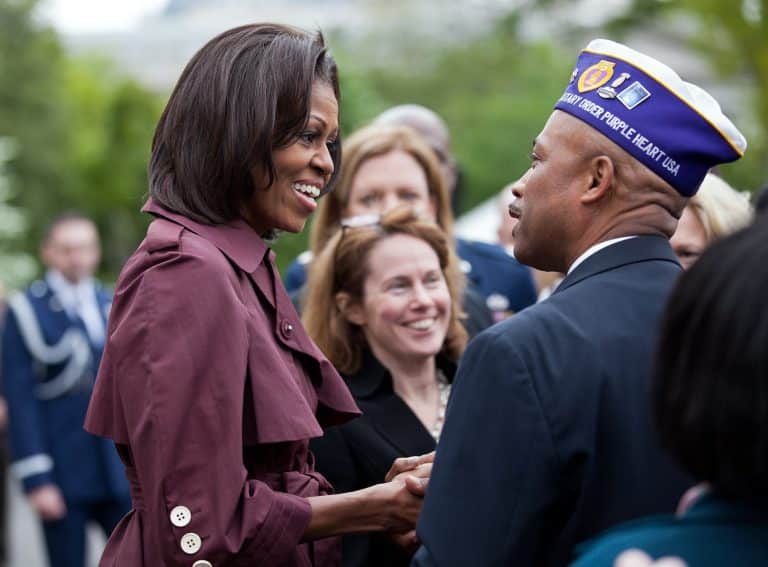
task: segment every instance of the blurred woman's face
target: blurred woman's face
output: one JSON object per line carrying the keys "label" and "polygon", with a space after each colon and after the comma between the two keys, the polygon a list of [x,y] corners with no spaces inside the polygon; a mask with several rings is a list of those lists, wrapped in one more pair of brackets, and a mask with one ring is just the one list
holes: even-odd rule
{"label": "blurred woman's face", "polygon": [[677,228],[670,241],[673,249],[683,269],[689,269],[702,253],[708,244],[704,227],[698,217],[693,211],[690,206],[686,206],[680,219]]}
{"label": "blurred woman's face", "polygon": [[350,188],[348,203],[343,212],[343,217],[349,217],[367,214],[382,214],[401,205],[409,205],[431,220],[436,222],[436,205],[434,199],[430,194],[426,172],[415,158],[403,150],[393,150],[387,153],[367,159],[358,168]]}
{"label": "blurred woman's face", "polygon": [[312,88],[310,116],[305,130],[289,145],[272,152],[276,175],[273,183],[267,187],[264,172],[259,170],[253,172],[256,190],[244,214],[245,220],[261,234],[274,229],[284,230],[290,232],[300,232],[308,218],[317,207],[317,199],[331,178],[334,168],[329,146],[335,143],[338,135],[338,104],[332,86],[316,80]]}
{"label": "blurred woman's face", "polygon": [[376,357],[384,363],[388,360],[418,360],[433,357],[441,350],[447,334],[451,312],[451,300],[449,290],[436,253],[425,241],[408,235],[397,234],[382,240],[373,247],[368,257],[368,275],[365,281],[363,303],[351,310],[350,320],[361,327],[368,343]]}

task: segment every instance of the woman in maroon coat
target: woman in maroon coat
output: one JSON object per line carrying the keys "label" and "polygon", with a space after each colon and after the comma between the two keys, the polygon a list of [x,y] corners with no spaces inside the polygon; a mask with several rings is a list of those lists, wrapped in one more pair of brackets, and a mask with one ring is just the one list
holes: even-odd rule
{"label": "woman in maroon coat", "polygon": [[339,161],[338,118],[339,91],[335,64],[325,50],[322,37],[270,23],[232,29],[210,41],[187,65],[158,124],[153,143],[150,170],[150,199],[143,210],[154,216],[147,235],[120,274],[110,318],[109,337],[86,422],[86,430],[115,440],[132,487],[133,508],[115,530],[102,557],[101,566],[335,565],[339,558],[336,535],[358,531],[411,531],[422,502],[423,482],[406,475],[361,491],[337,495],[314,467],[307,440],[322,435],[322,427],[343,423],[360,413],[341,378],[306,334],[278,276],[267,240],[280,230],[299,232],[316,206],[316,198],[330,190]]}

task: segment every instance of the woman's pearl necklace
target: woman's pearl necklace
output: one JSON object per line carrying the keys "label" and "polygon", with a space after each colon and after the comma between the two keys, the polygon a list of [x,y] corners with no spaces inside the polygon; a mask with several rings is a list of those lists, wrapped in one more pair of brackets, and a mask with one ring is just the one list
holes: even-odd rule
{"label": "woman's pearl necklace", "polygon": [[438,369],[436,375],[438,386],[439,395],[438,396],[438,411],[436,420],[430,429],[430,433],[435,440],[438,441],[445,421],[445,413],[451,389],[451,386],[442,370]]}

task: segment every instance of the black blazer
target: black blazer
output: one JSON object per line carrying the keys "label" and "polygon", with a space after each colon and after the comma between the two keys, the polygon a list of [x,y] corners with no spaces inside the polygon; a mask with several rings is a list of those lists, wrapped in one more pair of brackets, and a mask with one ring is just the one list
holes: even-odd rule
{"label": "black blazer", "polygon": [[681,271],[667,239],[645,235],[611,245],[589,257],[565,278],[550,298],[479,334],[464,352],[449,404],[435,463],[417,531],[423,544],[415,556],[413,566],[560,566],[568,564],[573,546],[614,524],[649,514],[671,513],[689,481],[661,449],[651,422],[648,385],[656,344],[659,319],[668,296]]}
{"label": "black blazer", "polygon": [[[394,392],[390,374],[370,353],[366,353],[361,370],[345,378],[362,412],[362,416],[344,425],[327,429],[323,437],[312,440],[310,446],[316,458],[316,469],[330,481],[337,493],[361,489],[383,481],[395,458],[424,454],[435,449],[435,440],[403,400]],[[411,560],[384,536],[360,534],[343,537],[343,567],[382,566],[395,567],[408,565]],[[445,374],[451,382],[456,370],[456,365],[443,357],[438,357],[438,366]]]}

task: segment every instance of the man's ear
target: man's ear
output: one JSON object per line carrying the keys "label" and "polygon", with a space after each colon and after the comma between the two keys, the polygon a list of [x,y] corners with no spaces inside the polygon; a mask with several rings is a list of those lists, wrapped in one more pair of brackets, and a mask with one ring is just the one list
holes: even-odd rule
{"label": "man's ear", "polygon": [[351,296],[346,292],[338,292],[335,297],[337,307],[341,313],[349,322],[359,326],[365,326],[365,321],[364,310],[357,302],[353,302]]}
{"label": "man's ear", "polygon": [[600,155],[591,159],[587,167],[589,168],[589,187],[582,194],[580,200],[583,204],[590,204],[595,203],[606,197],[613,188],[616,176],[615,166],[613,160],[609,157],[605,155]]}

